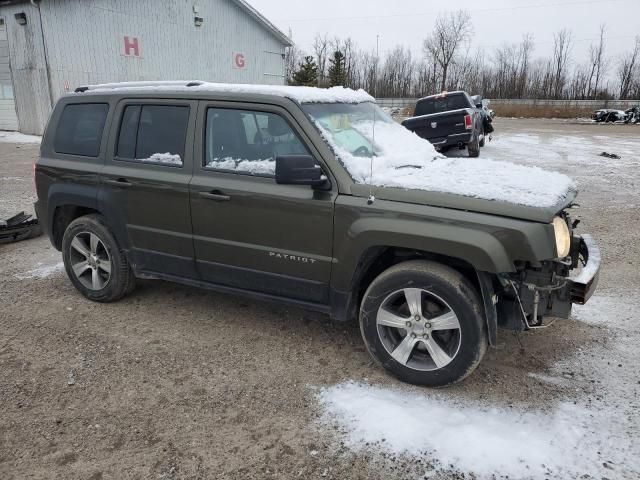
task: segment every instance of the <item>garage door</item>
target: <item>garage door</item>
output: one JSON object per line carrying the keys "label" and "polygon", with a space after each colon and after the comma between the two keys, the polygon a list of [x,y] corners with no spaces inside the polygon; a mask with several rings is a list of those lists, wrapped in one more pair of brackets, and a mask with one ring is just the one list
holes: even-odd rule
{"label": "garage door", "polygon": [[6,26],[3,18],[0,18],[0,130],[18,130],[18,120],[16,112],[9,61],[9,47]]}

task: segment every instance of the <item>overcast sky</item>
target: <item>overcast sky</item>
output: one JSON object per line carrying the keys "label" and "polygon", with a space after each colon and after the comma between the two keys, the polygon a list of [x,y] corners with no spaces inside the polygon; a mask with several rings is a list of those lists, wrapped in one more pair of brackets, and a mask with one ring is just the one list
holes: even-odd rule
{"label": "overcast sky", "polygon": [[415,54],[420,54],[422,41],[430,31],[438,12],[465,9],[471,13],[475,32],[472,44],[474,48],[491,47],[505,43],[517,42],[526,31],[534,34],[535,48],[534,57],[551,54],[553,32],[565,27],[571,29],[574,41],[572,53],[574,63],[584,61],[589,44],[597,38],[600,23],[606,23],[606,50],[609,55],[618,55],[631,48],[634,36],[640,33],[640,0],[405,0],[399,1],[383,0],[249,0],[251,4],[284,32],[291,30],[294,42],[309,53],[315,33],[326,33],[343,37],[352,37],[361,48],[375,48],[376,35],[380,35],[380,49],[381,55],[399,44],[411,47]]}

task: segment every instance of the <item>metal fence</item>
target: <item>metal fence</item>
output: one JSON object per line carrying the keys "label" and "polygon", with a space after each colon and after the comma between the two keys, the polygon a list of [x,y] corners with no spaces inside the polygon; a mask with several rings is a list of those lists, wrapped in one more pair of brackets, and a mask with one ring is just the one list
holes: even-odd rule
{"label": "metal fence", "polygon": [[[595,110],[600,108],[627,109],[636,105],[640,105],[640,100],[544,100],[522,99],[489,99],[490,105],[496,106],[505,105],[553,106],[558,107],[587,108]],[[381,107],[392,108],[398,107],[401,108],[414,105],[417,99],[413,98],[380,98],[376,101]]]}

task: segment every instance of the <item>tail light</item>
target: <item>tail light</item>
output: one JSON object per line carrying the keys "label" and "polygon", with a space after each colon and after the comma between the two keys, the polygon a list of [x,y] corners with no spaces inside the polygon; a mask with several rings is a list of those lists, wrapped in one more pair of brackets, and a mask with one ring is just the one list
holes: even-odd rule
{"label": "tail light", "polygon": [[465,129],[467,130],[471,130],[472,128],[472,119],[471,115],[465,115],[464,119]]}

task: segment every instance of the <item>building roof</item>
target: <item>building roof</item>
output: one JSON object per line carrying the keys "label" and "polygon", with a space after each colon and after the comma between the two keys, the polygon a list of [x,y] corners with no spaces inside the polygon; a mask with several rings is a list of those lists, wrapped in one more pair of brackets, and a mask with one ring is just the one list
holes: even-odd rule
{"label": "building roof", "polygon": [[[283,45],[288,47],[294,45],[286,34],[285,34],[245,0],[230,0],[234,3],[241,9],[276,37],[277,39],[281,41]],[[5,5],[27,2],[31,0],[0,0],[0,6]]]}
{"label": "building roof", "polygon": [[286,46],[293,46],[292,42],[287,35],[286,35],[265,17],[245,0],[231,0],[235,3],[250,16],[269,31]]}
{"label": "building roof", "polygon": [[348,88],[339,87],[323,88],[296,86],[215,83],[196,81],[141,81],[139,82],[126,82],[92,85],[79,87],[75,90],[75,94],[92,93],[126,93],[145,94],[168,93],[187,93],[191,92],[206,93],[265,95],[284,97],[302,103],[350,103],[375,102],[374,98],[362,89],[356,91]]}

